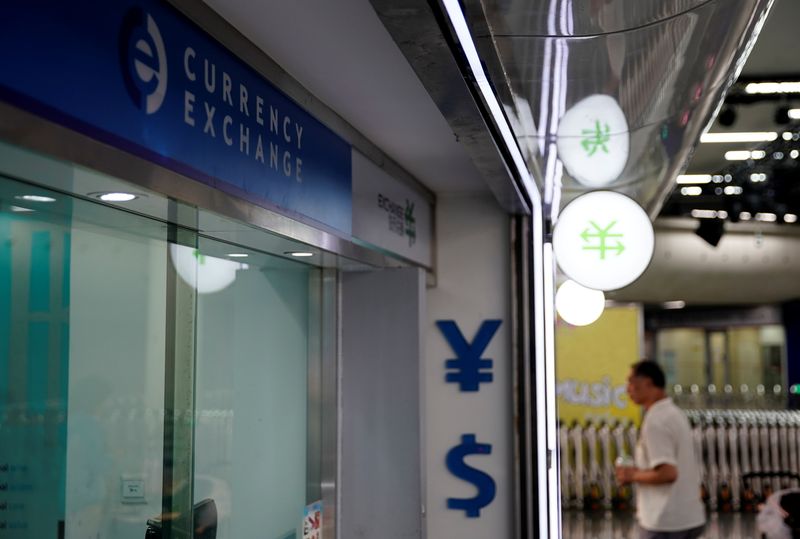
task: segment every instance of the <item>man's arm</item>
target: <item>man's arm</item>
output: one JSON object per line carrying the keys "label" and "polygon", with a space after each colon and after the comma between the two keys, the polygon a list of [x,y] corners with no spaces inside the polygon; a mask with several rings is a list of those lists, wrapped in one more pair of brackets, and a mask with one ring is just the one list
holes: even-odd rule
{"label": "man's arm", "polygon": [[671,464],[663,463],[652,469],[641,469],[633,467],[618,467],[616,470],[617,481],[621,484],[635,483],[655,485],[672,483],[678,478],[678,472],[677,467]]}

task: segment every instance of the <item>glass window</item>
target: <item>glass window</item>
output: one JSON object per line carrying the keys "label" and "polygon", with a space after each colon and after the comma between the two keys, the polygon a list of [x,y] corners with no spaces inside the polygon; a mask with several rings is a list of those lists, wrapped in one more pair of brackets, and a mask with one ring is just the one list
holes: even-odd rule
{"label": "glass window", "polygon": [[[321,270],[289,259],[198,236],[196,232],[87,199],[74,197],[0,176],[0,485],[7,510],[0,512],[0,536],[16,539],[71,537],[142,539],[148,526],[183,530],[182,536],[202,537],[202,527],[216,525],[218,539],[246,537],[287,538],[297,535],[306,505],[320,500],[321,424],[320,374]],[[2,161],[1,168],[75,178],[91,173],[21,151],[27,159]],[[0,153],[15,150],[0,144]]]}

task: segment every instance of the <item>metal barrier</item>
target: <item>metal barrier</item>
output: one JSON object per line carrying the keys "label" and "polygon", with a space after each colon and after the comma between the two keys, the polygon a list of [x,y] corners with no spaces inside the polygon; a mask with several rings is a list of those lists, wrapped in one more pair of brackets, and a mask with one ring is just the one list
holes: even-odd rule
{"label": "metal barrier", "polygon": [[[758,504],[773,492],[782,488],[800,487],[800,412],[781,410],[710,410],[686,410],[692,428],[696,454],[701,463],[701,485],[702,495],[710,511],[732,512],[736,511],[755,512]],[[601,421],[583,424],[562,425],[560,434],[561,452],[562,507],[575,509],[627,511],[633,506],[635,488],[617,486],[614,474],[616,457],[633,455],[639,430],[629,422]]]}

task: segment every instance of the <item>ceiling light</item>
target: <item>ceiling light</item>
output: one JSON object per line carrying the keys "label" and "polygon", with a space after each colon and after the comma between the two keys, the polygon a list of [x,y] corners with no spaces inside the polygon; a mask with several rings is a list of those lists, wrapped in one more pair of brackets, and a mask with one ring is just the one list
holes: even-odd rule
{"label": "ceiling light", "polygon": [[139,197],[136,194],[123,192],[107,192],[103,193],[97,193],[92,195],[106,202],[126,202],[131,201]]}
{"label": "ceiling light", "polygon": [[750,159],[751,155],[751,152],[747,150],[741,151],[731,151],[725,152],[724,157],[725,159],[730,161],[745,160]]}
{"label": "ceiling light", "polygon": [[748,142],[767,142],[774,141],[778,136],[777,132],[731,132],[727,133],[706,133],[701,136],[700,143],[725,143]]}
{"label": "ceiling light", "polygon": [[742,194],[743,190],[744,189],[740,186],[726,186],[724,189],[724,194],[727,195],[738,195]]}
{"label": "ceiling light", "polygon": [[681,300],[676,300],[672,301],[668,301],[663,303],[662,306],[664,309],[681,309],[685,307],[686,303],[685,301]]}
{"label": "ceiling light", "polygon": [[691,186],[689,187],[683,187],[680,191],[682,195],[689,196],[697,196],[702,194],[702,188],[698,186]]}
{"label": "ceiling light", "polygon": [[249,256],[248,254],[244,253],[230,253],[226,256],[233,258],[245,258]]}
{"label": "ceiling light", "polygon": [[784,215],[784,221],[787,223],[796,223],[798,218],[796,214],[790,214],[788,213]]}
{"label": "ceiling light", "polygon": [[711,174],[687,174],[677,176],[676,181],[677,184],[706,184],[710,182],[712,178]]}
{"label": "ceiling light", "polygon": [[792,139],[792,133],[787,131],[788,132],[784,132],[782,135],[783,140],[788,141]]}
{"label": "ceiling light", "polygon": [[751,219],[752,218],[752,214],[749,212],[740,212],[739,217],[740,220],[743,221],[747,221]]}
{"label": "ceiling light", "polygon": [[20,213],[29,212],[34,212],[35,210],[18,206],[16,206],[13,205],[9,207],[12,212]]}
{"label": "ceiling light", "polygon": [[754,183],[758,183],[763,182],[767,180],[767,175],[764,173],[751,173],[750,176],[750,181]]}
{"label": "ceiling light", "polygon": [[800,93],[800,82],[760,82],[758,83],[750,83],[746,85],[745,92],[749,94],[772,94],[795,93]]}
{"label": "ceiling light", "polygon": [[692,217],[697,218],[716,218],[718,214],[716,210],[699,209],[695,209],[691,211]]}
{"label": "ceiling light", "polygon": [[799,155],[800,157],[800,153],[799,151],[795,149],[790,151],[790,157],[794,159],[798,158]]}
{"label": "ceiling light", "polygon": [[717,217],[720,219],[727,219],[728,215],[728,212],[724,210],[721,210],[717,212]]}
{"label": "ceiling light", "polygon": [[757,221],[768,222],[775,222],[777,219],[777,215],[773,213],[756,213],[755,218]]}
{"label": "ceiling light", "polygon": [[284,254],[295,257],[301,258],[306,257],[310,257],[314,255],[314,253],[306,251],[288,251],[284,253]]}
{"label": "ceiling light", "polygon": [[751,152],[751,158],[754,159],[761,159],[765,157],[766,156],[766,152],[762,150],[755,150]]}
{"label": "ceiling light", "polygon": [[800,109],[789,109],[788,112],[788,117],[793,120],[797,120],[800,119]]}
{"label": "ceiling light", "polygon": [[19,196],[15,196],[15,199],[28,201],[30,202],[34,202],[51,203],[56,201],[56,199],[51,197],[38,195],[21,195]]}

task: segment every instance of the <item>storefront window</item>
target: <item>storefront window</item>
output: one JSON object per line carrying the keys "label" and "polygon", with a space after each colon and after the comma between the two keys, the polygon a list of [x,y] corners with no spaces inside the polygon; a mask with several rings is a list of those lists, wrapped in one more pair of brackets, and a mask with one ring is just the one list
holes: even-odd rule
{"label": "storefront window", "polygon": [[[0,502],[0,535],[10,538],[77,537],[141,539],[149,526],[193,527],[195,538],[216,522],[216,538],[261,537],[276,539],[295,537],[306,505],[320,498],[320,365],[311,358],[320,351],[319,269],[280,257],[211,239],[162,221],[0,176]],[[26,162],[4,160],[1,169],[65,175],[65,186],[80,174],[76,168],[20,152]],[[17,150],[2,145],[5,157]]]}

